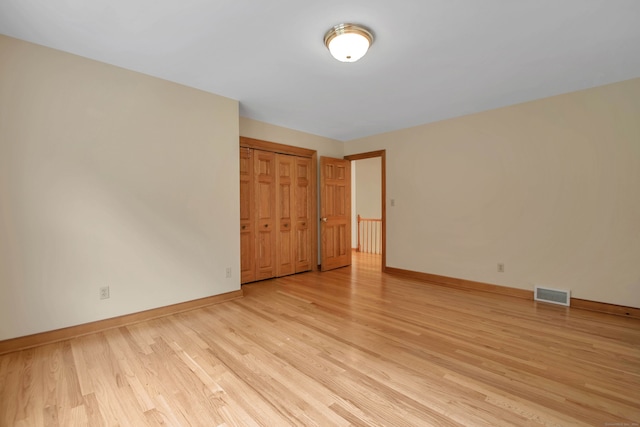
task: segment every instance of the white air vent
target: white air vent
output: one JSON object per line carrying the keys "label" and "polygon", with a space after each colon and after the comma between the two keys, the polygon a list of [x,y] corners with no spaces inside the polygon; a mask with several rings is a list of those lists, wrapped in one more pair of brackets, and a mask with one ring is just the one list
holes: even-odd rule
{"label": "white air vent", "polygon": [[545,302],[562,305],[570,306],[570,299],[571,299],[569,290],[560,290],[548,288],[540,287],[536,286],[534,293],[534,299],[537,301]]}

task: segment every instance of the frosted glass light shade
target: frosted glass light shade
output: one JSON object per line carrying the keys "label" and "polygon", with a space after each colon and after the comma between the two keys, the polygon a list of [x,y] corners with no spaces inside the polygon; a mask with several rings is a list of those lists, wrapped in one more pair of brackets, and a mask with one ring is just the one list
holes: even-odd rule
{"label": "frosted glass light shade", "polygon": [[352,24],[341,24],[334,27],[326,33],[324,40],[326,45],[333,57],[342,62],[355,62],[364,56],[367,52],[373,40],[372,34],[365,28]]}

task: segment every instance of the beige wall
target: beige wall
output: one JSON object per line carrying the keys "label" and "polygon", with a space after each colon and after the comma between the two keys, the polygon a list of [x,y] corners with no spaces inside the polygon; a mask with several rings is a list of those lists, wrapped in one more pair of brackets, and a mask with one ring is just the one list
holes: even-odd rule
{"label": "beige wall", "polygon": [[[238,184],[238,105],[236,101],[39,46],[0,36],[0,340],[131,313],[239,289]],[[110,286],[111,299],[99,300],[101,286]],[[225,267],[233,268],[233,279],[225,279]]]}
{"label": "beige wall", "polygon": [[[236,101],[42,47],[0,36],[0,340],[97,320],[239,289],[238,188],[238,135],[318,150],[318,156],[335,156],[387,149],[387,199],[395,198],[396,207],[387,206],[388,227],[387,260],[389,266],[529,289],[535,284],[571,289],[576,297],[640,308],[640,79],[353,141],[341,142],[240,117]],[[98,300],[98,288],[110,285],[111,299]],[[506,273],[495,272],[498,261],[506,264]],[[225,267],[232,267],[233,279],[225,279]]]}
{"label": "beige wall", "polygon": [[352,162],[352,167],[355,166],[356,170],[356,210],[355,214],[359,214],[363,217],[368,218],[381,218],[381,157],[375,157],[373,158],[363,159]]}
{"label": "beige wall", "polygon": [[318,159],[322,156],[343,158],[344,143],[340,141],[311,134],[259,121],[244,117],[240,117],[239,122],[239,128],[240,136],[268,141],[293,146],[316,150],[318,154]]}
{"label": "beige wall", "polygon": [[[351,165],[354,178],[352,181],[352,211],[353,218],[352,227],[352,248],[358,248],[357,214],[364,218],[381,218],[382,189],[381,182],[381,157],[375,157],[353,161]],[[381,237],[377,239],[371,242],[377,242],[369,247],[379,254],[381,250]],[[381,236],[381,232],[381,228],[376,225],[376,235]]]}
{"label": "beige wall", "polygon": [[[628,81],[422,126],[347,142],[345,154],[387,149],[387,265],[394,267],[526,289],[539,285],[571,290],[574,297],[640,308],[640,78]],[[495,267],[498,262],[504,263],[507,271],[498,274]],[[388,202],[393,197],[397,205],[391,208]]]}

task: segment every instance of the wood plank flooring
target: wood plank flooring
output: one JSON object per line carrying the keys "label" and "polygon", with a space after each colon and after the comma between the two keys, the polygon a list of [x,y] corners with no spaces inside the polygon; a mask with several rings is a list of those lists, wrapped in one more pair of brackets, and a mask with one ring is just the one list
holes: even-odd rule
{"label": "wood plank flooring", "polygon": [[359,254],[353,266],[326,273],[307,273],[244,286],[245,297],[234,301],[19,352],[0,356],[0,426],[349,426],[637,426],[640,421],[640,320],[543,304],[492,294],[457,290],[379,273],[379,256]]}

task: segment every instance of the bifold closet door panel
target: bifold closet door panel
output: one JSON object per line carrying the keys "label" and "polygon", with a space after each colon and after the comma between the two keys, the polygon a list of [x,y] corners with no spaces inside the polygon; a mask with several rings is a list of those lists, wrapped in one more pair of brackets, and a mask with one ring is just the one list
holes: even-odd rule
{"label": "bifold closet door panel", "polygon": [[241,283],[247,283],[255,280],[256,271],[255,264],[255,236],[254,199],[254,177],[253,150],[241,147],[240,152],[240,242],[241,252],[240,257],[241,279]]}
{"label": "bifold closet door panel", "polygon": [[312,204],[311,196],[312,170],[311,159],[308,158],[296,157],[295,162],[295,184],[294,197],[295,227],[296,231],[295,240],[295,273],[300,272],[312,270],[312,242],[311,229],[316,225],[311,222],[311,208]]}
{"label": "bifold closet door panel", "polygon": [[312,270],[313,266],[313,233],[312,207],[314,171],[311,158],[240,147],[240,208],[241,262],[241,282],[245,283]]}
{"label": "bifold closet door panel", "polygon": [[254,150],[254,191],[256,238],[256,251],[255,255],[256,265],[256,275],[255,280],[260,280],[275,277],[276,273],[276,171],[276,153]]}
{"label": "bifold closet door panel", "polygon": [[294,187],[295,181],[294,177],[295,163],[296,157],[288,155],[276,154],[276,172],[277,180],[276,207],[277,227],[276,246],[277,250],[276,255],[276,276],[279,277],[295,273],[295,262],[296,236],[294,225],[293,217],[295,209]]}

